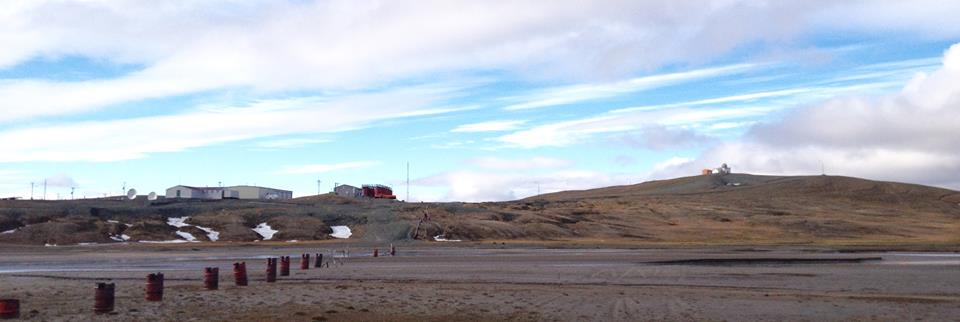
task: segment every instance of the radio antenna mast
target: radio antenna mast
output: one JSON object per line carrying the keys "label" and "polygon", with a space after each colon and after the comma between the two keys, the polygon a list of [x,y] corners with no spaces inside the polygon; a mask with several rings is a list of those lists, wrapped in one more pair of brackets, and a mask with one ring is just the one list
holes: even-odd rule
{"label": "radio antenna mast", "polygon": [[408,161],[406,164],[406,196],[405,201],[408,202],[409,202],[410,199],[409,198],[409,173],[410,165]]}

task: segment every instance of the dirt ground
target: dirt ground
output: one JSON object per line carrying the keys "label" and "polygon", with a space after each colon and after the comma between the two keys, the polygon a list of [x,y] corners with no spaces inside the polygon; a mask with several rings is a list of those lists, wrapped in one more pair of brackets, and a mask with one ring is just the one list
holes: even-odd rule
{"label": "dirt ground", "polygon": [[[861,320],[900,321],[914,320],[947,321],[960,320],[960,253],[868,252],[796,247],[615,249],[558,249],[505,245],[444,243],[400,245],[398,256],[372,257],[372,247],[332,243],[217,246],[202,243],[170,246],[110,245],[58,247],[0,246],[0,297],[21,299],[22,319],[32,321],[498,321],[589,321],[684,320],[708,321]],[[111,315],[92,314],[94,283],[108,281],[117,284],[116,310]],[[280,277],[277,283],[264,283],[265,257],[292,256],[291,277]],[[144,301],[145,274],[158,271],[167,275],[164,302]],[[323,252],[328,262],[339,249],[350,253],[326,268],[299,270],[299,254]],[[213,266],[221,268],[221,289],[212,292],[202,289],[202,267]],[[250,286],[233,286],[232,265],[234,261],[247,261]],[[713,264],[665,264],[656,262],[699,259],[727,259]]]}

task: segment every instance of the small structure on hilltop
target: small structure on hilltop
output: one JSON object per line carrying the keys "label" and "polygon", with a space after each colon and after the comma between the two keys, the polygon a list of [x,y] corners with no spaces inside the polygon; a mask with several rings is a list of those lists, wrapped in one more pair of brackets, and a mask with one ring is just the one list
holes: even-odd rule
{"label": "small structure on hilltop", "polygon": [[723,163],[720,167],[716,169],[716,173],[719,175],[726,175],[731,173],[731,168],[725,163]]}
{"label": "small structure on hilltop", "polygon": [[392,189],[388,186],[379,184],[366,184],[362,186],[362,194],[364,197],[380,199],[396,199],[396,197],[393,193]]}
{"label": "small structure on hilltop", "polygon": [[726,175],[731,173],[731,168],[725,163],[723,163],[720,167],[713,169],[706,168],[701,170],[701,175],[704,176],[715,175],[713,174],[720,175]]}
{"label": "small structure on hilltop", "polygon": [[343,184],[335,187],[334,192],[337,196],[353,198],[358,198],[363,196],[363,189],[349,185]]}

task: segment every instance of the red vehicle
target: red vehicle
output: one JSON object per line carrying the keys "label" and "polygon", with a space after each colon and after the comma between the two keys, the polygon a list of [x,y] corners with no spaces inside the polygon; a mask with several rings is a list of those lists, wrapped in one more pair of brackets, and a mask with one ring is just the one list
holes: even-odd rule
{"label": "red vehicle", "polygon": [[374,198],[381,199],[397,199],[390,187],[383,185],[377,184],[375,185],[362,185],[362,193],[364,197]]}

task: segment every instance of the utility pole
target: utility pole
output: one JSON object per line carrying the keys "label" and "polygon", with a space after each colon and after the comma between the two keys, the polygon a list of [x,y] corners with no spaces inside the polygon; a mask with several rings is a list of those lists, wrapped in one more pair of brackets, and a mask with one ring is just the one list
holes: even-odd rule
{"label": "utility pole", "polygon": [[126,195],[127,192],[126,187],[126,182],[123,182],[121,194],[120,195],[122,196]]}
{"label": "utility pole", "polygon": [[537,195],[538,197],[541,193],[541,187],[539,181],[536,182],[537,186]]}
{"label": "utility pole", "polygon": [[71,187],[71,191],[70,196],[71,196],[71,200],[74,200],[74,193],[75,187]]}
{"label": "utility pole", "polygon": [[43,200],[46,200],[47,181],[45,178],[44,182],[43,195]]}
{"label": "utility pole", "polygon": [[409,202],[410,198],[409,197],[409,183],[410,185],[409,176],[410,165],[408,161],[406,164],[406,197],[404,201],[407,202]]}
{"label": "utility pole", "polygon": [[321,186],[322,180],[317,180],[317,188],[318,186],[317,195],[319,196],[321,193]]}
{"label": "utility pole", "polygon": [[34,182],[31,182],[31,191],[30,200],[33,200],[34,198]]}

